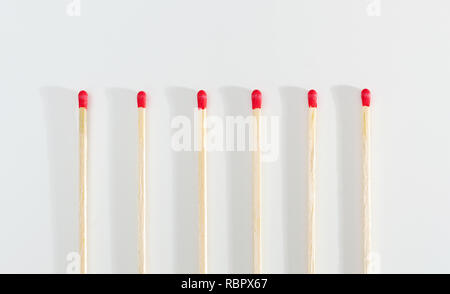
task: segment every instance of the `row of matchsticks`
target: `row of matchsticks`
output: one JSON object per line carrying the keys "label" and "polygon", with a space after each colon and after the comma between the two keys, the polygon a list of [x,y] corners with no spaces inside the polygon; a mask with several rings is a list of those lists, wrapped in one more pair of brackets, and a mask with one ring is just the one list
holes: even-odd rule
{"label": "row of matchsticks", "polygon": [[[262,101],[262,93],[258,90],[254,90],[251,95],[253,113],[255,125],[253,129],[256,146],[253,152],[253,189],[252,193],[253,205],[253,273],[262,273],[261,214],[261,166],[260,121]],[[370,153],[370,106],[371,94],[369,90],[365,89],[361,92],[362,104],[362,119],[363,161],[362,220],[363,273],[369,273],[370,265],[371,240]],[[146,156],[145,152],[146,136],[146,117],[147,95],[142,91],[137,94],[138,120],[138,168],[139,172],[138,207],[138,273],[146,273],[147,256],[146,249],[146,180]],[[309,113],[308,118],[308,198],[307,208],[308,214],[307,259],[307,273],[315,273],[315,251],[316,244],[315,219],[316,177],[315,173],[316,165],[316,128],[317,94],[316,90],[310,90],[308,94]],[[207,160],[206,143],[206,121],[207,93],[202,90],[197,93],[198,108],[200,112],[200,124],[199,183],[199,272],[204,274],[208,272],[207,219],[207,181],[206,164]],[[80,91],[79,96],[79,114],[80,190],[80,273],[87,273],[87,258],[88,252],[87,237],[87,117],[88,95],[86,91]]]}

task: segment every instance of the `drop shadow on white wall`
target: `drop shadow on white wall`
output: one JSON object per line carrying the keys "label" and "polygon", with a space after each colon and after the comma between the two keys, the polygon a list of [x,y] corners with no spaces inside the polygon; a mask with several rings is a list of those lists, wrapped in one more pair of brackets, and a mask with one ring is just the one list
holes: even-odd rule
{"label": "drop shadow on white wall", "polygon": [[305,273],[307,266],[307,246],[306,241],[308,223],[307,222],[306,208],[307,202],[307,148],[308,144],[307,137],[308,113],[307,90],[302,88],[296,87],[287,86],[279,88],[282,107],[282,122],[280,138],[281,139],[280,146],[284,146],[284,150],[282,151],[283,189],[285,236],[285,252],[286,268],[288,273]]}
{"label": "drop shadow on white wall", "polygon": [[340,270],[344,273],[361,273],[362,271],[361,211],[362,207],[361,203],[362,181],[361,166],[362,162],[361,125],[361,105],[360,94],[361,90],[355,87],[344,85],[339,85],[331,88],[336,110],[337,160],[338,192],[339,214],[339,226]]}
{"label": "drop shadow on white wall", "polygon": [[108,106],[108,114],[107,118],[108,126],[108,167],[103,170],[108,173],[108,181],[109,185],[108,189],[111,211],[111,255],[112,273],[137,273],[138,262],[137,249],[138,247],[137,242],[138,236],[137,229],[138,219],[137,215],[138,209],[137,204],[138,185],[137,148],[138,140],[137,129],[138,125],[137,118],[137,112],[136,91],[118,88],[111,88],[106,90]]}
{"label": "drop shadow on white wall", "polygon": [[[245,151],[226,151],[226,165],[227,175],[226,194],[228,205],[227,209],[229,214],[228,218],[231,222],[227,236],[229,237],[230,259],[230,273],[252,273],[252,167],[252,157],[248,147],[248,139]],[[240,87],[228,86],[220,89],[226,113],[226,115],[247,117],[251,115],[251,93],[250,89]],[[246,129],[247,135],[250,130]]]}
{"label": "drop shadow on white wall", "polygon": [[71,252],[78,252],[78,159],[77,155],[78,149],[78,144],[77,93],[69,89],[58,87],[44,87],[40,89],[47,129],[47,138],[49,169],[51,210],[52,214],[51,219],[53,228],[54,258],[54,273],[65,273],[68,262],[67,255]]}
{"label": "drop shadow on white wall", "polygon": [[[198,273],[199,269],[198,256],[199,256],[198,243],[198,208],[198,153],[194,151],[177,151],[172,151],[173,164],[172,173],[173,177],[172,182],[172,197],[174,197],[175,208],[175,234],[174,239],[175,245],[175,262],[174,267],[175,273]],[[181,87],[169,87],[166,91],[171,112],[172,119],[177,115],[187,116],[191,122],[191,132],[193,135],[194,121],[194,113],[197,103],[195,90]],[[191,147],[193,149],[194,139],[191,135]]]}

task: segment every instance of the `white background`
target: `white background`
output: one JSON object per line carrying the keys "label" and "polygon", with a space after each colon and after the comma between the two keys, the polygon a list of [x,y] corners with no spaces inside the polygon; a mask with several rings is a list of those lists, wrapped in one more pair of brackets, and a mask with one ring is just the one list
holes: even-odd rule
{"label": "white background", "polygon": [[[377,1],[353,0],[310,0],[296,1],[240,0],[142,1],[80,0],[80,16],[69,0],[1,0],[0,7],[0,92],[2,102],[0,160],[0,273],[65,273],[67,253],[78,250],[77,137],[78,128],[77,92],[84,88],[90,93],[89,118],[89,183],[90,273],[136,273],[137,138],[136,91],[145,90],[150,94],[148,170],[149,202],[149,267],[151,273],[197,273],[197,154],[193,152],[174,152],[169,144],[174,131],[169,125],[175,115],[193,116],[197,89],[205,89],[209,95],[209,115],[250,115],[250,91],[258,87],[264,94],[263,113],[280,117],[279,159],[263,166],[263,247],[264,273],[304,273],[306,269],[306,90],[314,87],[319,92],[317,247],[317,270],[321,273],[355,273],[361,271],[360,173],[360,89],[367,87],[373,91],[373,243],[382,273],[450,273],[449,195],[450,151],[448,83],[450,76],[450,2],[443,0],[381,0],[377,9]],[[251,271],[251,157],[249,152],[210,152],[209,157],[209,263],[211,273],[239,273]]]}

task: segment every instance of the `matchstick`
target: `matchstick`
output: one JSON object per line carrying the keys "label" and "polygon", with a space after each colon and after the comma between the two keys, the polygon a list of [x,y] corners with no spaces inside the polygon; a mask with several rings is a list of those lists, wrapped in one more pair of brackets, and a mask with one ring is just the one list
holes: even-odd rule
{"label": "matchstick", "polygon": [[308,102],[309,106],[308,117],[308,201],[307,205],[308,211],[308,234],[307,238],[308,254],[308,266],[307,270],[308,274],[315,274],[315,258],[316,244],[315,217],[316,195],[316,129],[317,96],[317,92],[311,89],[308,93]]}
{"label": "matchstick", "polygon": [[361,91],[362,105],[362,120],[363,158],[363,197],[362,201],[363,205],[363,268],[364,275],[370,273],[371,251],[371,186],[370,147],[371,137],[370,130],[371,126],[370,115],[371,92],[367,89]]}
{"label": "matchstick", "polygon": [[253,132],[254,143],[252,155],[253,159],[253,196],[252,194],[253,202],[253,273],[258,274],[262,273],[262,262],[261,217],[261,161],[260,122],[262,98],[262,93],[258,90],[254,90],[252,93],[253,125]]}
{"label": "matchstick", "polygon": [[146,158],[145,154],[146,148],[146,94],[144,91],[140,91],[137,96],[138,116],[138,169],[139,173],[138,204],[138,271],[141,275],[146,273],[147,258],[146,249],[146,236],[147,238],[146,229]]}
{"label": "matchstick", "polygon": [[78,96],[79,104],[79,193],[80,197],[79,216],[79,243],[80,265],[80,274],[87,274],[87,252],[88,254],[87,240],[87,170],[87,113],[88,95],[86,91],[80,91]]}
{"label": "matchstick", "polygon": [[208,271],[208,260],[207,255],[208,251],[207,238],[207,192],[207,177],[206,173],[207,167],[206,142],[206,116],[207,96],[206,91],[200,90],[197,95],[198,108],[200,113],[200,144],[199,167],[199,268],[200,274],[206,274]]}

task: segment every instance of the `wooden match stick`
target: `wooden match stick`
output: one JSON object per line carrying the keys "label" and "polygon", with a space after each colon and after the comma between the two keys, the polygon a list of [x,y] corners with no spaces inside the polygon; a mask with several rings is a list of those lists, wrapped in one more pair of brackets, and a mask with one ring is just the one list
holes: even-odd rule
{"label": "wooden match stick", "polygon": [[262,251],[261,228],[261,161],[260,122],[262,98],[262,93],[258,90],[254,90],[252,93],[252,105],[254,121],[253,119],[254,128],[253,126],[254,149],[252,153],[253,161],[253,226],[253,273],[258,274],[262,273]]}
{"label": "wooden match stick", "polygon": [[362,105],[362,125],[363,153],[363,199],[363,265],[364,267],[363,272],[366,274],[370,273],[371,261],[371,172],[370,149],[371,137],[370,130],[371,126],[370,115],[371,92],[367,89],[361,91]]}
{"label": "wooden match stick", "polygon": [[308,274],[315,274],[315,258],[316,244],[315,217],[316,195],[316,123],[317,101],[317,92],[311,89],[308,93],[308,102],[309,106],[308,117],[308,202],[307,206],[308,210],[308,234],[307,238],[308,254],[308,266],[307,270]]}
{"label": "wooden match stick", "polygon": [[147,258],[146,249],[146,236],[147,238],[146,229],[146,157],[145,153],[146,149],[146,94],[144,91],[140,91],[137,96],[138,114],[138,164],[139,178],[138,201],[138,271],[141,275],[146,273]]}
{"label": "wooden match stick", "polygon": [[200,274],[206,274],[208,271],[208,256],[207,219],[207,177],[206,173],[207,167],[206,140],[206,116],[207,96],[206,91],[200,90],[197,95],[198,107],[200,114],[200,144],[199,167],[199,266]]}
{"label": "wooden match stick", "polygon": [[88,95],[86,91],[80,91],[78,96],[79,102],[79,193],[80,197],[79,216],[79,242],[80,264],[80,274],[87,274],[87,255],[88,251],[87,242],[87,151],[87,113]]}

